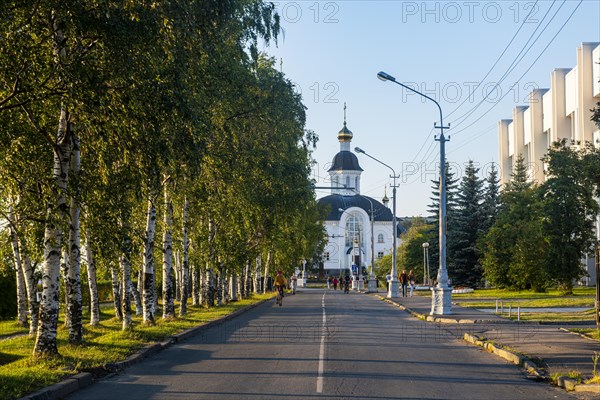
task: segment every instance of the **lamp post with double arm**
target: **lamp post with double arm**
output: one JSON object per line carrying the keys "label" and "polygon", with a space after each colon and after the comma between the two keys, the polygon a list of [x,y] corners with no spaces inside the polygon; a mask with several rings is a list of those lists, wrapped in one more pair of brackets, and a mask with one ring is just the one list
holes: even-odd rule
{"label": "lamp post with double arm", "polygon": [[383,81],[390,81],[435,103],[439,110],[440,118],[440,125],[434,124],[435,128],[440,129],[440,136],[434,140],[440,141],[440,165],[439,188],[439,267],[437,275],[437,285],[432,289],[432,306],[430,314],[451,314],[451,297],[452,289],[448,283],[448,275],[446,265],[446,225],[447,221],[446,210],[447,191],[446,184],[445,157],[445,142],[449,140],[444,137],[444,129],[450,129],[443,125],[443,118],[441,106],[436,100],[410,87],[399,82],[393,76],[381,71],[376,76]]}
{"label": "lamp post with double arm", "polygon": [[392,195],[393,199],[392,234],[393,241],[391,281],[389,283],[389,287],[387,296],[388,298],[399,297],[396,263],[397,245],[396,207],[396,180],[397,176],[393,168],[365,152],[364,150],[358,147],[355,147],[355,151],[363,154],[388,168],[392,171],[393,185],[393,190]]}

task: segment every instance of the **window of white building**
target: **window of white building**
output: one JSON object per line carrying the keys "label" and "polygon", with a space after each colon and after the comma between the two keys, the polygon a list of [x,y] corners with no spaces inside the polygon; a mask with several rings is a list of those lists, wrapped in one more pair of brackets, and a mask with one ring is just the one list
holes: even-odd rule
{"label": "window of white building", "polygon": [[349,217],[346,223],[345,236],[345,241],[346,247],[353,247],[354,240],[357,240],[360,246],[363,235],[363,221],[361,216],[352,212]]}
{"label": "window of white building", "polygon": [[381,260],[383,258],[384,254],[384,253],[380,251],[379,253],[378,251],[377,258],[379,260]]}
{"label": "window of white building", "polygon": [[384,235],[380,233],[379,235],[378,233],[378,243],[384,243]]}
{"label": "window of white building", "polygon": [[330,254],[329,252],[325,252],[323,256],[325,260],[326,261],[330,261]]}

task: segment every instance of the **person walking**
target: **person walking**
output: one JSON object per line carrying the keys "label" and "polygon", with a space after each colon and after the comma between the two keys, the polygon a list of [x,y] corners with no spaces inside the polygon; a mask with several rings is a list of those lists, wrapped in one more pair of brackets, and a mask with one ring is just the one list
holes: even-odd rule
{"label": "person walking", "polygon": [[337,277],[334,277],[332,282],[333,284],[334,291],[337,290],[338,281]]}
{"label": "person walking", "polygon": [[330,289],[331,281],[331,276],[328,276],[327,279],[327,289]]}
{"label": "person walking", "polygon": [[409,297],[413,297],[414,286],[415,284],[414,278],[414,274],[413,270],[410,270],[408,274],[409,293]]}
{"label": "person walking", "polygon": [[296,293],[297,285],[297,278],[296,274],[293,274],[291,278],[291,286],[292,294],[294,294]]}
{"label": "person walking", "polygon": [[399,280],[402,287],[402,297],[406,297],[407,293],[407,288],[409,279],[405,269],[403,270],[399,277]]}

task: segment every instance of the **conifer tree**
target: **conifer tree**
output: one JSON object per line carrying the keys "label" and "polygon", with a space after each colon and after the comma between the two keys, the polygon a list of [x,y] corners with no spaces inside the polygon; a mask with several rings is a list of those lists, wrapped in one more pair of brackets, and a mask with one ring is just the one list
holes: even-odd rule
{"label": "conifer tree", "polygon": [[527,170],[522,156],[518,156],[515,161],[513,173],[510,181],[505,187],[500,196],[500,206],[495,222],[482,240],[483,257],[481,261],[486,279],[494,286],[522,290],[531,288],[537,291],[544,291],[549,282],[543,267],[546,250],[546,244],[541,233],[539,224],[542,219],[541,203],[536,189],[527,178]]}
{"label": "conifer tree", "polygon": [[482,226],[482,235],[484,235],[491,227],[494,223],[498,212],[500,190],[498,172],[494,164],[492,164],[486,180],[486,186],[483,197],[482,210],[483,217]]}
{"label": "conifer tree", "polygon": [[479,263],[479,251],[476,246],[478,238],[483,228],[484,218],[482,206],[483,198],[482,190],[483,186],[482,180],[478,177],[479,169],[475,167],[471,159],[465,169],[465,174],[461,180],[457,195],[457,202],[453,220],[453,236],[451,252],[453,269],[449,269],[449,275],[452,279],[454,285],[464,285],[472,287],[479,286],[482,280],[482,269]]}

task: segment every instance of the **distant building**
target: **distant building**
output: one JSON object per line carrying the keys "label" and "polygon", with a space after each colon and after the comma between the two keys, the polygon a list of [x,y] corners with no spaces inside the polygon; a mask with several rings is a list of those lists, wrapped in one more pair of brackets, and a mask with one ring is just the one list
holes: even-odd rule
{"label": "distant building", "polygon": [[[338,135],[340,150],[334,157],[328,172],[330,176],[331,194],[317,200],[320,205],[328,208],[329,212],[324,223],[328,236],[328,242],[322,255],[322,260],[325,274],[337,276],[352,272],[352,265],[359,265],[364,273],[370,271],[372,256],[376,260],[391,252],[393,240],[392,229],[392,213],[388,206],[389,200],[385,194],[382,203],[375,199],[360,194],[360,179],[362,171],[357,157],[351,150],[350,144],[353,136],[352,132],[347,128],[345,115],[344,124]],[[371,245],[373,239],[373,252]]]}
{"label": "distant building", "polygon": [[[552,143],[563,138],[582,142],[593,142],[596,146],[600,146],[600,131],[590,119],[591,111],[600,100],[600,43],[582,43],[577,50],[577,65],[571,69],[565,68],[555,69],[551,74],[550,89],[537,89],[531,92],[529,98],[529,105],[514,107],[511,119],[500,120],[498,130],[500,175],[500,183],[505,184],[510,181],[514,163],[518,155],[522,155],[528,170],[529,179],[534,182],[541,183],[545,180],[544,166],[541,160]],[[590,278],[583,284],[594,284],[595,278],[594,256],[590,254],[585,260]],[[600,216],[596,224],[596,235],[600,241]]]}

